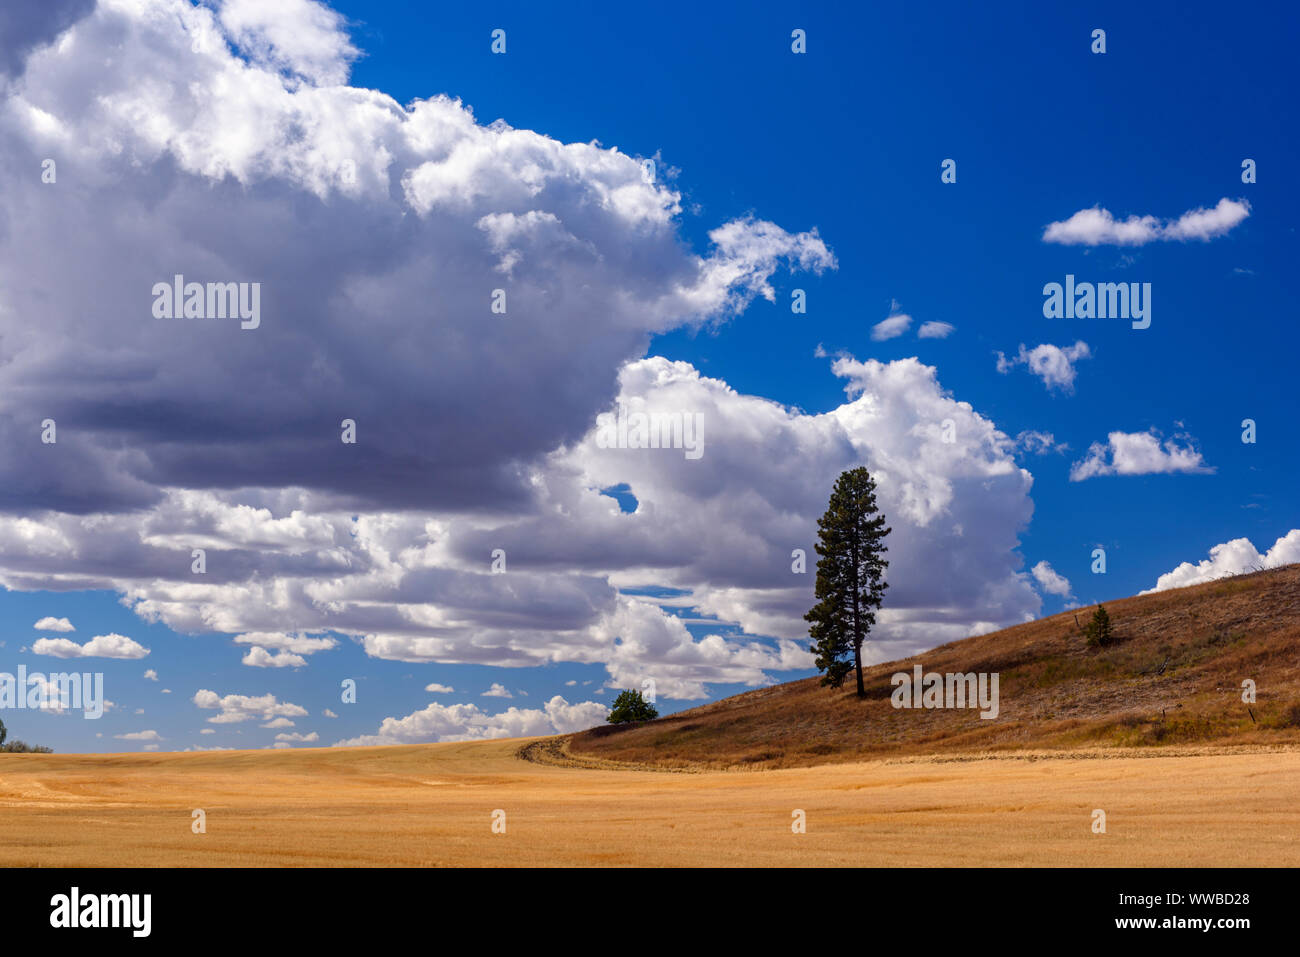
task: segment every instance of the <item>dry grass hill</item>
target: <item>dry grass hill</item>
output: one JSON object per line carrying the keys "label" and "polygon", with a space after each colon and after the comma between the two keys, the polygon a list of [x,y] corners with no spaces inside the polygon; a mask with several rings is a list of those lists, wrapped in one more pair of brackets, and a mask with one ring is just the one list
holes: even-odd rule
{"label": "dry grass hill", "polygon": [[[1090,607],[944,645],[915,657],[866,669],[867,699],[857,699],[852,674],[841,691],[822,687],[816,677],[757,690],[636,726],[597,728],[571,737],[566,749],[576,757],[672,767],[795,767],[896,755],[951,752],[1132,747],[1277,745],[1300,742],[1300,564],[1107,603],[1117,641],[1105,648],[1089,648],[1082,631],[1093,611]],[[894,709],[890,676],[917,665],[939,673],[997,672],[1000,676],[1000,712],[996,720],[980,719],[977,710]],[[1257,704],[1242,703],[1242,680],[1257,682]]]}

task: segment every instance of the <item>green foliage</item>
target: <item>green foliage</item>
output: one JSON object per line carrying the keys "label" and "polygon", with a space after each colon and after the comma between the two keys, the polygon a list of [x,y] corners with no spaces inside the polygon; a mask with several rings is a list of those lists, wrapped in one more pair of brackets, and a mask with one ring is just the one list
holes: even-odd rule
{"label": "green foliage", "polygon": [[0,753],[54,753],[50,747],[29,745],[22,741],[15,739],[6,743],[0,747]]}
{"label": "green foliage", "polygon": [[655,707],[644,699],[640,691],[628,689],[621,692],[616,699],[607,720],[610,724],[617,724],[652,720],[658,717],[658,712]]}
{"label": "green foliage", "polygon": [[0,746],[3,746],[7,736],[7,730],[3,722],[4,721],[0,721]]}
{"label": "green foliage", "polygon": [[876,621],[875,610],[881,606],[887,586],[883,574],[889,563],[881,557],[887,550],[883,542],[890,531],[876,505],[876,484],[864,466],[843,472],[836,481],[827,510],[818,523],[816,605],[803,617],[810,622],[811,652],[816,655],[816,665],[823,674],[821,684],[839,688],[850,670],[856,668],[858,697],[865,697],[860,648]]}
{"label": "green foliage", "polygon": [[1109,646],[1115,640],[1112,631],[1110,616],[1102,605],[1099,605],[1084,630],[1088,646],[1093,648]]}

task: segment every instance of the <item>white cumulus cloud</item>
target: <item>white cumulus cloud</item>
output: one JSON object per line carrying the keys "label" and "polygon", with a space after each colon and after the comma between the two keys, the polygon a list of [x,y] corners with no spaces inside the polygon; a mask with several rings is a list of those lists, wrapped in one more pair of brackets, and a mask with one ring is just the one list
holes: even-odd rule
{"label": "white cumulus cloud", "polygon": [[1247,538],[1239,538],[1211,547],[1208,558],[1197,563],[1183,562],[1170,572],[1160,575],[1154,588],[1147,590],[1143,594],[1198,584],[1249,571],[1273,568],[1300,562],[1300,529],[1293,529],[1280,538],[1262,555]]}
{"label": "white cumulus cloud", "polygon": [[[628,687],[653,674],[661,697],[703,698],[712,684],[769,685],[775,673],[810,667],[806,625],[814,575],[791,572],[792,549],[811,554],[817,518],[840,471],[867,463],[890,523],[890,593],[867,652],[873,662],[1033,617],[1042,604],[1017,548],[1032,511],[1032,475],[1015,463],[1016,444],[916,358],[883,363],[839,355],[829,370],[847,389],[842,404],[810,415],[645,352],[655,334],[735,320],[754,299],[774,300],[779,277],[837,268],[834,254],[812,224],[779,225],[756,215],[711,224],[699,249],[685,238],[680,193],[621,150],[477,119],[470,104],[438,94],[403,104],[380,92],[345,85],[355,52],[339,20],[318,4],[100,0],[53,46],[22,45],[22,81],[0,88],[0,167],[33,170],[56,151],[76,173],[56,205],[37,176],[9,178],[0,194],[0,444],[23,447],[31,411],[84,424],[58,456],[0,457],[0,585],[17,591],[111,589],[140,617],[192,635],[236,635],[250,666],[298,666],[341,636],[386,661],[531,667],[570,661],[604,666],[609,682]],[[150,289],[179,273],[193,281],[260,281],[262,321],[258,330],[152,318]],[[705,454],[689,461],[676,449],[602,449],[594,422],[614,404],[700,413]],[[216,723],[289,721],[306,710],[274,699],[201,691],[193,699]],[[563,707],[499,716],[459,712],[451,735],[568,724]],[[640,506],[627,514],[598,490],[627,483]],[[508,319],[488,316],[489,293],[508,292]],[[358,446],[338,442],[342,414],[358,422]],[[507,549],[509,574],[490,575],[485,556]],[[894,307],[881,332],[900,335],[911,322]],[[190,573],[194,547],[207,548],[208,575]],[[646,600],[646,586],[673,589],[670,599]],[[676,612],[717,624],[692,631]]]}
{"label": "white cumulus cloud", "polygon": [[62,618],[46,617],[37,621],[33,627],[38,631],[69,632],[76,631],[68,618]]}
{"label": "white cumulus cloud", "polygon": [[1138,246],[1155,241],[1184,241],[1192,239],[1208,240],[1225,234],[1249,216],[1250,204],[1245,200],[1231,200],[1224,197],[1212,208],[1199,208],[1190,210],[1173,220],[1162,220],[1152,215],[1132,215],[1123,220],[1116,219],[1109,210],[1099,207],[1080,210],[1065,220],[1048,224],[1042,237],[1045,242],[1069,245],[1107,245]]}
{"label": "white cumulus cloud", "polygon": [[247,666],[267,668],[296,667],[304,667],[307,663],[306,659],[299,655],[286,651],[279,651],[271,652],[260,646],[254,646],[241,658],[241,663]]}
{"label": "white cumulus cloud", "polygon": [[193,703],[202,709],[215,710],[219,713],[207,719],[209,723],[216,724],[236,723],[257,719],[269,721],[278,717],[288,718],[307,716],[307,710],[295,704],[278,701],[271,692],[260,696],[248,696],[236,694],[219,695],[211,690],[201,689],[193,696]]}
{"label": "white cumulus cloud", "polygon": [[1065,577],[1056,572],[1047,560],[1041,560],[1032,569],[1032,574],[1041,589],[1047,593],[1067,598],[1071,597],[1071,584]]}
{"label": "white cumulus cloud", "polygon": [[402,718],[385,717],[377,733],[337,742],[337,746],[382,745],[540,736],[575,732],[603,723],[610,710],[604,705],[590,701],[571,705],[561,696],[555,695],[540,709],[520,709],[512,706],[507,712],[489,714],[472,704],[443,705],[435,703]]}
{"label": "white cumulus cloud", "polygon": [[1153,429],[1147,432],[1132,433],[1110,432],[1106,443],[1092,443],[1085,458],[1073,464],[1070,473],[1070,481],[1082,481],[1096,476],[1183,473],[1211,473],[1215,470],[1204,463],[1202,453],[1195,448],[1189,436],[1176,436],[1163,440],[1158,432]]}
{"label": "white cumulus cloud", "polygon": [[33,643],[31,649],[34,654],[45,655],[61,658],[83,658],[96,657],[120,659],[139,659],[147,656],[150,651],[131,638],[114,633],[95,637],[82,645],[73,640],[64,638],[55,639],[43,638]]}

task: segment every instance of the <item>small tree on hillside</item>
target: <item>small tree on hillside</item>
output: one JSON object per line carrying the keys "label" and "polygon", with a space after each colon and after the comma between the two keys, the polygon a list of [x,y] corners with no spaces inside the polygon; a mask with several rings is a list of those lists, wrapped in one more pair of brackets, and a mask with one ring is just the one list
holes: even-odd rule
{"label": "small tree on hillside", "polygon": [[7,736],[7,730],[4,725],[3,721],[0,721],[0,746],[3,746]]}
{"label": "small tree on hillside", "polygon": [[1114,639],[1112,632],[1110,616],[1103,606],[1099,604],[1094,614],[1085,628],[1084,633],[1089,647],[1103,647],[1112,643]]}
{"label": "small tree on hillside", "polygon": [[618,695],[607,719],[608,723],[615,724],[653,720],[658,717],[658,711],[654,706],[645,700],[640,691],[636,690],[624,690]]}
{"label": "small tree on hillside", "polygon": [[818,523],[816,605],[805,615],[813,642],[809,650],[816,655],[816,665],[823,675],[821,684],[839,688],[850,669],[856,668],[858,697],[865,697],[861,652],[862,645],[875,621],[875,610],[881,606],[887,585],[883,576],[888,564],[882,557],[887,550],[883,541],[891,530],[876,505],[876,485],[865,466],[843,472],[836,481],[827,510]]}

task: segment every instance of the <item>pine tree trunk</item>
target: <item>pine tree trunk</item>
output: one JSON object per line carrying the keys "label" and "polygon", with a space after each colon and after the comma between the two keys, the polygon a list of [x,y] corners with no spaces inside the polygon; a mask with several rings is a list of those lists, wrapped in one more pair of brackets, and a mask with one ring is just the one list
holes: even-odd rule
{"label": "pine tree trunk", "polygon": [[854,537],[851,548],[853,568],[852,584],[853,592],[853,637],[857,683],[857,694],[859,698],[865,698],[865,691],[861,660],[861,646],[865,637],[861,625],[860,589],[857,534],[855,529]]}

